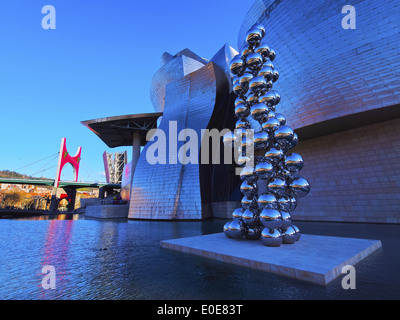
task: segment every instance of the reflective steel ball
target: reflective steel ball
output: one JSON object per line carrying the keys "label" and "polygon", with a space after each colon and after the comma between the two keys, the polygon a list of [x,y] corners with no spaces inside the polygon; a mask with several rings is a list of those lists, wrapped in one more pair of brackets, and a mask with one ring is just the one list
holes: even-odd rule
{"label": "reflective steel ball", "polygon": [[242,214],[241,218],[243,222],[244,222],[246,226],[250,227],[254,227],[255,225],[256,217],[254,213],[249,209],[246,209]]}
{"label": "reflective steel ball", "polygon": [[282,197],[278,198],[278,206],[280,210],[284,210],[289,212],[291,208],[291,203],[290,199],[286,196],[280,196]]}
{"label": "reflective steel ball", "polygon": [[278,209],[278,203],[276,198],[274,194],[270,193],[263,193],[265,194],[261,194],[258,198],[258,205],[261,210],[266,208],[269,209]]}
{"label": "reflective steel ball", "polygon": [[272,132],[279,128],[280,124],[279,120],[274,117],[270,117],[266,122],[262,123],[262,128],[267,132]]}
{"label": "reflective steel ball", "polygon": [[249,69],[253,71],[259,71],[263,66],[263,59],[260,53],[255,52],[248,55],[246,60],[246,64]]}
{"label": "reflective steel ball", "polygon": [[261,232],[260,228],[256,227],[252,228],[247,228],[245,231],[245,238],[249,240],[259,240],[261,236]]}
{"label": "reflective steel ball", "polygon": [[254,208],[256,209],[258,205],[257,203],[257,199],[256,198],[244,196],[241,201],[241,204],[244,209]]}
{"label": "reflective steel ball", "polygon": [[275,82],[278,80],[280,75],[278,70],[275,68],[274,67],[273,73],[273,77],[272,81]]}
{"label": "reflective steel ball", "polygon": [[254,52],[252,48],[247,45],[245,45],[241,51],[241,55],[242,59],[246,59],[248,55]]}
{"label": "reflective steel ball", "polygon": [[269,119],[276,116],[275,112],[270,110],[267,115],[266,118],[267,119]]}
{"label": "reflective steel ball", "polygon": [[295,196],[300,197],[304,197],[308,194],[310,190],[310,186],[308,182],[305,178],[298,176],[296,178],[295,176],[292,182],[291,182],[289,186]]}
{"label": "reflective steel ball", "polygon": [[244,181],[246,180],[251,183],[255,181],[257,177],[255,174],[253,166],[246,166],[241,170],[240,177],[242,181]]}
{"label": "reflective steel ball", "polygon": [[244,88],[248,88],[249,86],[250,81],[254,78],[253,74],[248,72],[244,72],[239,78],[239,82],[242,87]]}
{"label": "reflective steel ball", "polygon": [[247,165],[251,163],[252,161],[252,160],[249,156],[241,154],[240,154],[237,160],[237,164],[242,167]]}
{"label": "reflective steel ball", "polygon": [[246,65],[239,55],[237,55],[231,60],[230,65],[230,70],[232,73],[232,74],[240,76],[245,70]]}
{"label": "reflective steel ball", "polygon": [[268,133],[261,131],[263,132],[259,132],[255,133],[254,138],[254,147],[256,150],[260,150],[264,149],[268,146],[268,142],[269,138]]}
{"label": "reflective steel ball", "polygon": [[255,94],[250,91],[249,90],[247,97],[247,101],[250,107],[254,105],[259,103],[259,95],[257,94]]}
{"label": "reflective steel ball", "polygon": [[295,153],[291,153],[284,156],[284,165],[286,169],[293,173],[296,172],[300,171],[303,167],[304,163],[303,159],[300,154]]}
{"label": "reflective steel ball", "polygon": [[258,74],[259,76],[263,76],[266,81],[272,81],[274,76],[274,70],[269,66],[263,66],[260,70]]}
{"label": "reflective steel ball", "polygon": [[283,156],[283,151],[280,149],[273,147],[269,149],[268,149],[265,154],[264,157],[269,160],[273,162],[273,163],[279,161],[280,161]]}
{"label": "reflective steel ball", "polygon": [[263,58],[263,62],[265,62],[269,59],[270,51],[270,47],[266,44],[260,44],[260,45],[256,50],[257,53],[261,54],[262,58]]}
{"label": "reflective steel ball", "polygon": [[227,222],[224,226],[223,229],[223,233],[224,233],[226,237],[231,238],[233,237],[230,234],[229,230],[229,226],[231,222]]}
{"label": "reflective steel ball", "polygon": [[250,129],[251,127],[249,122],[245,119],[240,119],[236,122],[235,127],[235,129],[240,130],[238,129],[243,130],[244,130],[244,134],[246,129]]}
{"label": "reflective steel ball", "polygon": [[242,239],[244,235],[245,231],[245,229],[242,222],[238,220],[234,220],[236,221],[232,221],[229,225],[229,234],[232,238],[237,239]]}
{"label": "reflective steel ball", "polygon": [[276,113],[275,116],[279,121],[281,125],[285,125],[286,123],[286,119],[284,115],[280,113]]}
{"label": "reflective steel ball", "polygon": [[266,33],[266,29],[265,29],[264,25],[260,24],[257,24],[252,27],[255,28],[256,28],[260,30],[262,35],[262,37],[264,37]]}
{"label": "reflective steel ball", "polygon": [[265,161],[264,161],[256,164],[254,171],[255,174],[261,179],[268,179],[273,175],[274,171],[274,167],[271,162]]}
{"label": "reflective steel ball", "polygon": [[246,35],[246,42],[247,42],[249,46],[254,47],[259,45],[263,37],[262,31],[260,29],[256,28],[251,28]]}
{"label": "reflective steel ball", "polygon": [[292,223],[292,219],[290,213],[286,211],[282,210],[280,210],[280,211],[282,218],[282,222],[281,229],[286,230]]}
{"label": "reflective steel ball", "polygon": [[275,105],[278,105],[279,104],[281,100],[281,96],[279,92],[275,90],[271,91],[274,93],[276,98],[275,101]]}
{"label": "reflective steel ball", "polygon": [[275,194],[279,196],[283,196],[285,194],[287,185],[286,186],[286,182],[283,178],[279,177],[276,177],[274,180],[268,183],[268,191]]}
{"label": "reflective steel ball", "polygon": [[264,228],[264,229],[261,234],[262,243],[266,246],[277,247],[281,245],[283,241],[283,237],[279,230],[275,229],[269,230],[268,228]]}
{"label": "reflective steel ball", "polygon": [[297,199],[295,197],[291,196],[289,196],[289,198],[291,205],[289,212],[290,210],[290,212],[295,210],[297,206]]}
{"label": "reflective steel ball", "polygon": [[265,228],[272,229],[276,229],[281,227],[282,225],[282,218],[281,214],[279,210],[267,208],[266,208],[261,211],[260,216],[260,221]]}
{"label": "reflective steel ball", "polygon": [[293,140],[294,136],[294,132],[292,128],[288,126],[285,125],[281,125],[275,132],[274,136],[277,142],[280,143],[288,143],[288,144]]}
{"label": "reflective steel ball", "polygon": [[246,104],[246,99],[242,97],[237,97],[235,100],[235,104],[234,102],[235,107],[239,104]]}
{"label": "reflective steel ball", "polygon": [[254,195],[257,191],[257,187],[255,184],[251,183],[246,180],[244,180],[241,185],[240,188],[240,192],[246,196],[250,196]]}
{"label": "reflective steel ball", "polygon": [[288,244],[292,244],[296,242],[297,238],[297,234],[295,229],[291,226],[289,226],[283,233],[283,243]]}
{"label": "reflective steel ball", "polygon": [[262,102],[251,107],[251,114],[252,118],[260,122],[263,121],[263,120],[268,113],[269,111],[268,107],[264,104]]}
{"label": "reflective steel ball", "polygon": [[255,94],[261,94],[265,92],[266,89],[267,91],[267,82],[263,76],[256,76],[250,81],[249,86],[250,91]]}
{"label": "reflective steel ball", "polygon": [[239,103],[235,108],[235,115],[240,118],[245,118],[249,116],[250,114],[250,107],[247,106],[247,104]]}
{"label": "reflective steel ball", "polygon": [[276,57],[276,53],[274,49],[271,48],[269,58],[271,61],[274,61]]}
{"label": "reflective steel ball", "polygon": [[271,60],[266,61],[263,65],[263,67],[266,67],[267,66],[273,69],[274,69],[274,65]]}
{"label": "reflective steel ball", "polygon": [[291,226],[295,229],[296,233],[297,236],[296,241],[299,241],[301,236],[301,235],[300,231],[298,227],[294,225]]}
{"label": "reflective steel ball", "polygon": [[289,148],[291,149],[295,147],[298,143],[298,137],[296,133],[294,133],[294,135],[293,139],[290,143]]}
{"label": "reflective steel ball", "polygon": [[276,104],[276,97],[273,91],[269,91],[260,96],[259,100],[261,104],[262,103],[266,104],[268,106],[272,106]]}
{"label": "reflective steel ball", "polygon": [[247,93],[248,89],[249,88],[242,85],[241,84],[239,80],[238,82],[236,82],[233,86],[233,91],[236,95],[241,96],[242,96]]}
{"label": "reflective steel ball", "polygon": [[232,216],[233,220],[240,220],[241,218],[241,216],[244,210],[243,208],[238,208],[233,211]]}

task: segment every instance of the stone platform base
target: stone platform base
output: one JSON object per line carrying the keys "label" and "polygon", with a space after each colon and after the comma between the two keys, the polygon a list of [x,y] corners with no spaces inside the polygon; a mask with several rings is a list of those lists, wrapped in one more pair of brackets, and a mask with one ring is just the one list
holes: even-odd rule
{"label": "stone platform base", "polygon": [[85,216],[93,218],[104,219],[122,218],[126,218],[128,217],[129,205],[127,204],[125,205],[98,205],[88,206],[86,207]]}
{"label": "stone platform base", "polygon": [[267,247],[263,245],[261,240],[257,241],[228,239],[223,233],[160,241],[162,247],[225,262],[247,267],[322,285],[326,285],[342,274],[342,268],[346,265],[353,265],[362,260],[380,247],[382,241],[313,235],[301,235],[300,240],[293,244],[284,244],[279,247]]}

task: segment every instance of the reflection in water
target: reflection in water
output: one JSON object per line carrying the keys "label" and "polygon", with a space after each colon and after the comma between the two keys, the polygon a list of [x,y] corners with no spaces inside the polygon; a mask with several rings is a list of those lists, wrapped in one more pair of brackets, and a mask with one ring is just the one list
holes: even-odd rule
{"label": "reflection in water", "polygon": [[[91,220],[60,215],[57,219],[42,221],[0,220],[0,265],[5,272],[0,273],[0,299],[217,299],[372,299],[396,299],[400,297],[400,279],[397,275],[400,264],[400,225],[379,225],[305,222],[297,224],[304,233],[361,238],[378,239],[382,241],[383,250],[379,250],[356,265],[357,275],[357,290],[343,290],[340,277],[326,287],[316,286],[276,275],[160,248],[160,240],[220,232],[225,222],[218,219],[200,222],[173,222],[117,220]],[[56,272],[56,290],[44,290],[41,286],[42,277],[41,270],[44,265],[54,265]]]}
{"label": "reflection in water", "polygon": [[[68,273],[68,258],[72,228],[74,221],[72,220],[63,221],[61,224],[58,220],[65,220],[65,215],[60,215],[56,220],[52,220],[49,222],[44,245],[42,251],[43,253],[41,261],[41,269],[45,266],[49,265],[54,266],[56,274],[56,286],[58,295],[62,295],[66,287],[68,287],[68,281],[66,276]],[[41,289],[42,295],[37,299],[47,299],[46,294],[52,291]]]}
{"label": "reflection in water", "polygon": [[22,220],[29,221],[35,221],[54,220],[78,220],[83,218],[83,215],[79,214],[71,213],[64,213],[62,214],[46,214],[35,216],[28,217],[14,218],[11,220],[19,220],[24,221]]}

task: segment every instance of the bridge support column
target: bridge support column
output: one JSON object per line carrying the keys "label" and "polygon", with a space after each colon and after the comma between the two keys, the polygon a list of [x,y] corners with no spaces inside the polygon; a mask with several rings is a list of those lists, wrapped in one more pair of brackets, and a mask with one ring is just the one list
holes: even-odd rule
{"label": "bridge support column", "polygon": [[74,188],[64,188],[64,190],[70,198],[70,201],[67,206],[67,211],[69,212],[73,212],[75,210],[75,206],[77,190]]}
{"label": "bridge support column", "polygon": [[57,189],[59,188],[53,187],[51,198],[50,205],[50,211],[57,211],[58,207],[57,193]]}
{"label": "bridge support column", "polygon": [[101,199],[104,199],[105,197],[105,192],[106,194],[104,187],[100,187],[99,190],[99,196],[97,196]]}
{"label": "bridge support column", "polygon": [[141,142],[141,137],[140,133],[135,131],[133,134],[132,148],[132,152],[131,171],[131,187],[132,185],[133,179],[135,170],[140,156]]}
{"label": "bridge support column", "polygon": [[99,189],[99,198],[102,199],[103,199],[108,196],[113,194],[114,189],[113,188],[101,187]]}

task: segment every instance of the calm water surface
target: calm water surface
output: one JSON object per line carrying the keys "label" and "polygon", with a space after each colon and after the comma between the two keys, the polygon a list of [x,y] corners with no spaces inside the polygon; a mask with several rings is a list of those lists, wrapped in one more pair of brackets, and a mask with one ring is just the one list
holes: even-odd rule
{"label": "calm water surface", "polygon": [[[161,248],[159,244],[162,240],[219,232],[226,221],[218,219],[200,222],[171,222],[116,220],[108,221],[90,220],[76,215],[67,220],[0,220],[0,299],[191,299],[400,299],[400,225],[385,225],[303,222],[296,223],[303,233],[372,239],[381,239],[383,248],[356,265],[356,290],[342,290],[340,277],[326,287],[318,286],[287,278]],[[43,277],[41,270],[44,265],[53,265],[56,270],[56,290],[44,290],[41,285]]]}

